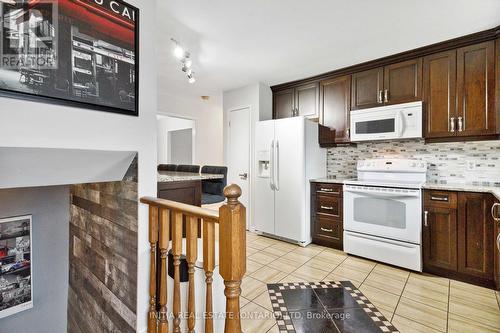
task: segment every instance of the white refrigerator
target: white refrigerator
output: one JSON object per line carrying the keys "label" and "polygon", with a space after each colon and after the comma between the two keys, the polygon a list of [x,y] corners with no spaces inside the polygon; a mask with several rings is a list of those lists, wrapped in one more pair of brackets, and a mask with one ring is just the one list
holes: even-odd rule
{"label": "white refrigerator", "polygon": [[318,124],[303,117],[294,117],[285,119],[262,121],[257,123],[255,137],[256,167],[253,187],[254,191],[254,199],[253,226],[257,232],[287,240],[305,246],[311,242],[310,214],[310,179],[325,177],[326,173],[326,149],[319,148],[318,139]]}

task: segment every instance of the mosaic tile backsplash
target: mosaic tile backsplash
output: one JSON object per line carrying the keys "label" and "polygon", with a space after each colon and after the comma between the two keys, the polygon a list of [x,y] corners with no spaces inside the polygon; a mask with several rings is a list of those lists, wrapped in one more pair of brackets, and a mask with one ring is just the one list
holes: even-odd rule
{"label": "mosaic tile backsplash", "polygon": [[461,142],[449,143],[439,143],[425,144],[423,139],[414,139],[412,140],[388,141],[361,143],[354,147],[338,147],[328,149],[327,162],[328,177],[343,179],[356,177],[356,162],[361,159],[380,158],[410,158],[427,161],[428,163],[427,182],[447,184],[472,184],[490,186],[500,186],[500,141]]}

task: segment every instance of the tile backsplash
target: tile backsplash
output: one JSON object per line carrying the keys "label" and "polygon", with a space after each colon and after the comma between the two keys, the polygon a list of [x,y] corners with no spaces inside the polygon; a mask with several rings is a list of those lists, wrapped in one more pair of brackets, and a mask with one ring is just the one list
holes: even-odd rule
{"label": "tile backsplash", "polygon": [[361,159],[380,158],[409,158],[428,161],[427,181],[438,183],[468,183],[489,186],[500,186],[500,141],[459,142],[449,143],[439,143],[425,144],[423,139],[412,139],[414,140],[386,141],[361,143],[354,147],[338,147],[328,149],[327,162],[327,168],[328,176],[334,178],[356,178],[356,162]]}

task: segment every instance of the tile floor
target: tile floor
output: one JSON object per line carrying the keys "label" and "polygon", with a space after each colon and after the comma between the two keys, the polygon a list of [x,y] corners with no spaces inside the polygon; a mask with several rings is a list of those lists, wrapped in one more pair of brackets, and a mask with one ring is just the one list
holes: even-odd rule
{"label": "tile floor", "polygon": [[438,332],[463,333],[500,332],[500,293],[495,291],[448,279],[429,275],[416,273],[348,255],[343,252],[315,245],[311,245],[306,248],[260,236],[249,232],[247,236],[247,273],[242,284],[242,325],[245,333],[279,332],[272,314],[272,308],[267,289],[266,284],[292,282],[351,281],[401,333],[425,332],[430,333]]}

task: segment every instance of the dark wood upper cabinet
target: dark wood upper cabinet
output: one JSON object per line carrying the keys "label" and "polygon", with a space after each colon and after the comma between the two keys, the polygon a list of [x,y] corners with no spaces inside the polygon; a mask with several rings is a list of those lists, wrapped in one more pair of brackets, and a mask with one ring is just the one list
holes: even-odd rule
{"label": "dark wood upper cabinet", "polygon": [[459,192],[458,197],[458,272],[486,280],[494,280],[494,222],[491,213],[491,208],[493,204],[492,196],[488,194],[479,193]]}
{"label": "dark wood upper cabinet", "polygon": [[422,90],[422,59],[420,58],[389,65],[384,67],[384,104],[388,105],[393,104],[397,104],[417,101],[421,100]]}
{"label": "dark wood upper cabinet", "polygon": [[423,99],[425,110],[424,125],[425,137],[430,138],[455,136],[456,104],[456,50],[452,50],[424,57],[423,62]]}
{"label": "dark wood upper cabinet", "polygon": [[435,268],[440,269],[453,270],[457,270],[457,211],[453,208],[444,208],[429,206],[424,213],[423,243],[424,269],[432,272]]}
{"label": "dark wood upper cabinet", "polygon": [[457,49],[457,93],[458,97],[457,114],[457,135],[462,136],[472,136],[494,134],[497,132],[496,124],[495,93],[495,41],[490,41]]}
{"label": "dark wood upper cabinet", "polygon": [[274,114],[273,118],[276,119],[292,117],[293,116],[295,100],[294,89],[287,89],[274,92],[273,97],[273,110]]}
{"label": "dark wood upper cabinet", "polygon": [[312,118],[318,118],[319,96],[319,83],[312,83],[310,84],[302,85],[295,88],[295,116],[306,116]]}
{"label": "dark wood upper cabinet", "polygon": [[319,102],[319,83],[315,82],[316,83],[311,83],[297,86],[292,88],[276,91],[273,94],[273,118],[276,119],[298,116],[306,116],[310,118],[318,118]]}
{"label": "dark wood upper cabinet", "polygon": [[384,80],[383,79],[384,71],[383,67],[377,68],[352,74],[352,89],[351,110],[355,110],[380,106],[384,103],[382,97]]}
{"label": "dark wood upper cabinet", "polygon": [[320,145],[326,144],[345,143],[350,142],[350,116],[351,82],[351,76],[347,75],[320,82],[320,124],[329,128],[329,130],[334,130],[334,136],[330,138],[330,142],[321,142],[321,136],[320,139]]}

